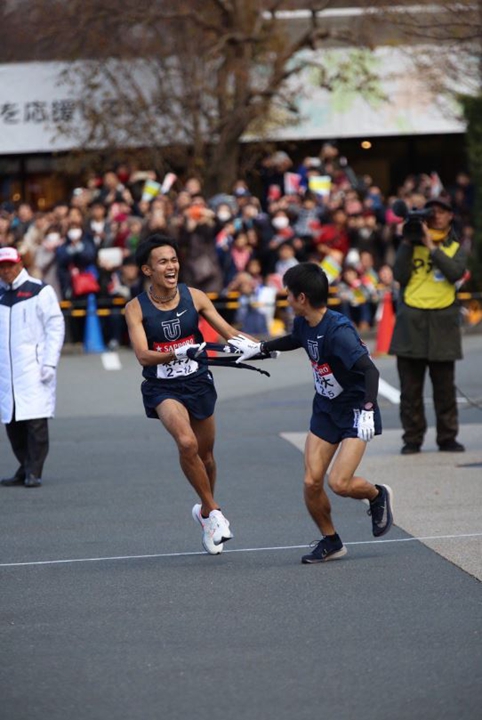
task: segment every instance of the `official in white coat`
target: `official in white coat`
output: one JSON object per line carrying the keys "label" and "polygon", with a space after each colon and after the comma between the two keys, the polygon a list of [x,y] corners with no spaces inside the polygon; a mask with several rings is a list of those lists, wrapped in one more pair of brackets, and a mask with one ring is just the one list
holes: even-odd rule
{"label": "official in white coat", "polygon": [[53,417],[55,408],[56,380],[56,371],[64,339],[65,326],[63,316],[55,293],[52,287],[29,275],[25,269],[18,251],[12,247],[0,248],[0,406],[1,422],[5,424],[8,437],[19,466],[13,477],[2,479],[0,483],[4,486],[14,486],[37,487],[41,485],[42,470],[49,450],[48,418]]}

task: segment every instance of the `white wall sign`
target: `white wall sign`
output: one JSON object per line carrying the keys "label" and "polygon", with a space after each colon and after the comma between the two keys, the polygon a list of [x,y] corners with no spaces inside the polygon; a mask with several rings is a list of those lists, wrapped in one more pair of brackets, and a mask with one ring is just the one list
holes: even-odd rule
{"label": "white wall sign", "polygon": [[0,65],[0,154],[12,154],[46,152],[72,149],[72,140],[60,137],[56,130],[56,124],[60,122],[78,124],[82,122],[82,116],[80,103],[67,86],[63,85],[59,79],[62,66],[57,63],[23,63]]}
{"label": "white wall sign", "polygon": [[[385,101],[364,99],[358,91],[341,88],[333,93],[321,90],[317,84],[316,70],[308,68],[299,76],[291,81],[300,112],[300,122],[266,131],[263,136],[275,140],[293,140],[421,134],[444,134],[465,132],[465,125],[459,116],[454,102],[432,96],[415,77],[405,54],[400,49],[380,48],[369,55],[374,73],[379,75],[379,90],[389,99]],[[57,128],[59,122],[73,131],[74,136],[81,137],[84,124],[81,90],[68,85],[61,80],[61,72],[66,66],[60,63],[37,63],[0,64],[0,155],[59,151],[72,149],[76,146],[71,133],[61,135]],[[349,58],[350,50],[340,51],[336,50],[322,55],[323,63],[329,62],[336,63],[338,57]],[[255,140],[256,136],[247,136],[243,140]]]}

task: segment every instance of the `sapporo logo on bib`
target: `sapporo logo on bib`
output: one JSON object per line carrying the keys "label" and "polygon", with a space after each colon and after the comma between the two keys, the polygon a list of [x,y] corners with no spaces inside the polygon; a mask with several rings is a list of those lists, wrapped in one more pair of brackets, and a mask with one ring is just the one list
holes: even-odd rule
{"label": "sapporo logo on bib", "polygon": [[[197,361],[189,358],[178,360],[174,360],[169,363],[159,364],[157,367],[157,378],[165,380],[178,379],[195,373],[198,369],[199,365]],[[152,349],[159,352],[166,353],[171,352],[181,347],[195,343],[194,334],[188,337],[172,342],[154,342]],[[176,321],[169,321],[171,332],[175,334]],[[167,336],[170,337],[164,328]]]}
{"label": "sapporo logo on bib", "polygon": [[334,399],[343,392],[343,388],[336,379],[328,363],[319,364],[313,361],[311,362],[316,392],[327,399]]}

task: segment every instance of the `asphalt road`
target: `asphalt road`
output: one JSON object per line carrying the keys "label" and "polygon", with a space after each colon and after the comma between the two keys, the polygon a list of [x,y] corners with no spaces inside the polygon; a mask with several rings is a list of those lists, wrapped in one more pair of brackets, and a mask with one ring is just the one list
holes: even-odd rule
{"label": "asphalt road", "polygon": [[[382,399],[384,434],[369,445],[363,469],[368,478],[394,486],[396,527],[383,540],[373,540],[364,504],[332,496],[335,524],[350,552],[342,560],[320,566],[301,566],[300,557],[317,534],[303,506],[301,445],[308,423],[312,394],[310,371],[302,352],[287,353],[270,365],[271,379],[249,371],[215,369],[218,394],[217,424],[218,498],[236,534],[221,557],[203,554],[199,529],[189,515],[195,499],[178,466],[176,449],[158,422],[145,419],[139,396],[140,369],[129,351],[121,352],[119,370],[105,370],[100,356],[64,356],[60,365],[57,418],[51,423],[51,448],[42,489],[0,488],[0,720],[225,720],[419,720],[480,720],[482,703],[482,562],[481,335],[465,337],[465,360],[458,364],[457,384],[460,390],[461,440],[468,446],[465,455],[437,454],[432,430],[419,457],[402,458],[397,404]],[[0,471],[4,476],[16,468],[4,432],[0,436]],[[378,358],[383,380],[398,387],[393,358]]]}

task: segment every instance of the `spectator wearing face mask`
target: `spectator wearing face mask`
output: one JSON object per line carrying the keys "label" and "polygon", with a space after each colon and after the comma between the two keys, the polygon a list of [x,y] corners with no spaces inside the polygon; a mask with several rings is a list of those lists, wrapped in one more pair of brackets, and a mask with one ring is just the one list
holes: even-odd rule
{"label": "spectator wearing face mask", "polygon": [[228,203],[222,202],[224,203],[220,203],[216,209],[215,216],[215,221],[214,230],[216,235],[224,229],[233,219],[233,211]]}
{"label": "spectator wearing face mask", "polygon": [[286,210],[279,209],[274,212],[271,218],[271,231],[272,233],[266,248],[265,258],[265,271],[268,275],[274,273],[276,262],[278,259],[278,248],[284,243],[294,239],[295,232],[291,224]]}
{"label": "spectator wearing face mask", "polygon": [[377,222],[376,214],[371,210],[363,211],[362,220],[362,225],[360,229],[360,240],[359,247],[360,251],[365,250],[371,252],[374,257],[376,267],[380,267],[385,261],[387,249],[383,236],[381,227]]}
{"label": "spectator wearing face mask", "polygon": [[286,211],[282,209],[278,209],[273,214],[271,221],[272,230],[273,234],[268,244],[264,257],[264,270],[266,274],[271,274],[275,273],[275,265],[279,258],[278,254],[278,250],[281,245],[287,242],[291,243],[296,253],[302,253],[304,248],[304,244],[302,240],[298,238],[290,222],[290,219]]}
{"label": "spectator wearing face mask", "polygon": [[107,217],[106,208],[100,201],[94,201],[90,206],[87,224],[87,228],[91,235],[97,248],[111,246],[113,242],[111,231],[111,224]]}
{"label": "spectator wearing face mask", "polygon": [[81,220],[74,215],[70,216],[65,241],[58,246],[56,250],[56,258],[58,269],[58,279],[60,284],[61,294],[63,299],[72,299],[71,271],[74,266],[81,271],[86,271],[90,266],[95,264],[97,251],[94,241],[91,235],[83,229]]}

